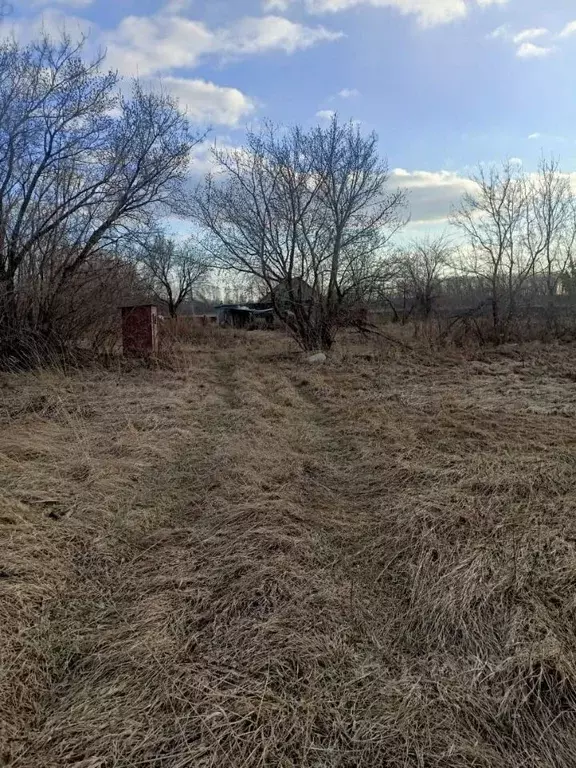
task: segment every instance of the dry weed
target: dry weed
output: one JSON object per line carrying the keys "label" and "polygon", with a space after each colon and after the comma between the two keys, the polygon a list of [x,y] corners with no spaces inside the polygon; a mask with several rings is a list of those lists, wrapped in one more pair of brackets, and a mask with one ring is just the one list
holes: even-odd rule
{"label": "dry weed", "polygon": [[398,345],[348,339],[325,366],[312,367],[273,333],[224,335],[217,349],[200,339],[151,369],[10,375],[3,378],[0,444],[2,561],[0,634],[3,761],[12,768],[104,768],[221,766],[400,767],[570,768],[574,765],[576,696],[576,536],[573,417],[576,410],[575,369],[570,348],[512,347],[475,358],[453,351],[436,352],[427,344]]}

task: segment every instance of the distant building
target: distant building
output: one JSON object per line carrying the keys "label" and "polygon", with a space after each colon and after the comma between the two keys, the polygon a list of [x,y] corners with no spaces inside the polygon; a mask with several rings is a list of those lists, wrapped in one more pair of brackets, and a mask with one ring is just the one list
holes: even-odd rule
{"label": "distant building", "polygon": [[261,303],[272,305],[274,302],[280,309],[290,309],[290,307],[299,304],[310,304],[314,301],[315,291],[304,279],[297,277],[292,279],[288,278],[284,279],[261,299]]}
{"label": "distant building", "polygon": [[314,297],[314,291],[308,283],[299,277],[289,280],[287,277],[257,302],[248,302],[236,304],[230,303],[217,305],[214,309],[217,315],[219,325],[238,328],[257,327],[274,327],[274,305],[281,311],[289,311],[299,304],[312,304]]}
{"label": "distant building", "polygon": [[274,319],[274,311],[271,305],[262,302],[257,303],[239,304],[225,304],[216,306],[215,310],[217,314],[218,324],[222,326],[231,326],[237,328],[257,327],[259,325],[266,327],[272,327]]}

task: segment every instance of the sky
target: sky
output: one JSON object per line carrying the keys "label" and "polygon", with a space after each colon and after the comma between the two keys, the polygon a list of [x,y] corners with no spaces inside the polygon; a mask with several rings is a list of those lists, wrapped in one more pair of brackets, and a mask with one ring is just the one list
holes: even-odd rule
{"label": "sky", "polygon": [[471,186],[468,176],[476,165],[514,158],[530,172],[535,169],[542,152],[557,156],[566,172],[576,172],[576,2],[570,0],[275,0],[14,0],[3,27],[24,41],[43,28],[56,35],[62,28],[73,34],[88,32],[90,47],[106,50],[106,63],[126,77],[138,76],[142,81],[174,93],[195,124],[211,127],[208,141],[194,151],[197,172],[209,170],[209,146],[214,142],[232,146],[241,145],[245,128],[266,117],[276,122],[309,126],[328,120],[334,111],[342,118],[358,120],[362,131],[376,131],[391,170],[391,184],[406,189],[411,205],[410,233],[438,232],[446,226],[450,209]]}

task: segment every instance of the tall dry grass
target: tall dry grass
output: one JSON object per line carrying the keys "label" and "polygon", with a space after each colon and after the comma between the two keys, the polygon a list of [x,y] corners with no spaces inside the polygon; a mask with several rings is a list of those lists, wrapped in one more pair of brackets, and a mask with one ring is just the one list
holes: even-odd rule
{"label": "tall dry grass", "polygon": [[575,516],[573,419],[576,414],[575,368],[571,347],[508,347],[465,357],[455,350],[435,351],[429,344],[345,341],[325,366],[311,367],[276,334],[222,335],[218,349],[200,339],[156,367],[70,373],[15,374],[3,378],[0,443],[2,559],[0,640],[3,758],[7,766],[103,768],[221,766],[399,766],[572,767],[576,753]]}

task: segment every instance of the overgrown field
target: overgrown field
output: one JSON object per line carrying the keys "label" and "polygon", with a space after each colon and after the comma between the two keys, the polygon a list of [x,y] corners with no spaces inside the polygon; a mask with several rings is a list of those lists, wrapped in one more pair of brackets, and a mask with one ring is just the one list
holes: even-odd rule
{"label": "overgrown field", "polygon": [[576,763],[576,347],[514,347],[472,355],[347,340],[325,365],[311,366],[282,337],[258,332],[224,336],[183,348],[162,366],[2,374],[0,384],[0,765],[16,768],[241,768],[465,767],[572,768]]}

